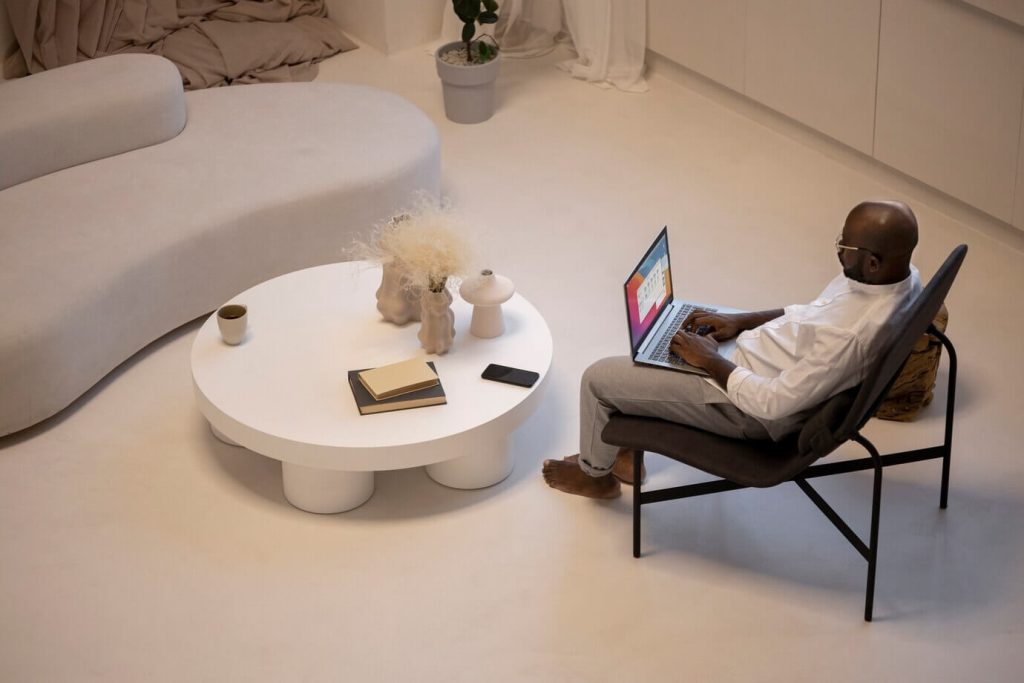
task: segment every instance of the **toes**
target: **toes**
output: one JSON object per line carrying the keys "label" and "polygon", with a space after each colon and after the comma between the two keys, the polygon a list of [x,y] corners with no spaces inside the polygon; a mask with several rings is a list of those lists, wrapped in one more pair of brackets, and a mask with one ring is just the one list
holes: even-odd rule
{"label": "toes", "polygon": [[545,480],[550,486],[554,486],[554,482],[557,477],[559,462],[551,460],[545,460],[542,469],[542,475]]}

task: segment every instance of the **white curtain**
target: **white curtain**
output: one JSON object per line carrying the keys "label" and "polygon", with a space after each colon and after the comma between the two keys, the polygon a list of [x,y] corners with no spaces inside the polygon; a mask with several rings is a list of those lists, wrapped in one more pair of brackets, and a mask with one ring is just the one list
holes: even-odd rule
{"label": "white curtain", "polygon": [[578,57],[559,65],[575,77],[607,87],[612,86],[631,92],[644,92],[649,88],[643,75],[646,45],[646,0],[561,0],[564,9],[566,25]]}
{"label": "white curtain", "polygon": [[[558,41],[570,40],[578,57],[558,65],[575,77],[605,87],[613,87],[632,92],[643,92],[648,89],[643,75],[646,44],[646,0],[499,0],[499,21],[496,25],[483,27],[477,31],[492,34],[502,47],[502,54],[512,58],[539,56],[550,52]],[[442,37],[445,43],[459,39],[462,25],[455,14],[450,2],[446,0]]]}

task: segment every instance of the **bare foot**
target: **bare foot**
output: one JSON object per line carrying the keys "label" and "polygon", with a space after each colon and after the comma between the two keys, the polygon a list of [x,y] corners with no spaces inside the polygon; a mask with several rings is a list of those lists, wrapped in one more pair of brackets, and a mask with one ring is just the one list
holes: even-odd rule
{"label": "bare foot", "polygon": [[553,488],[568,493],[598,499],[608,499],[617,497],[621,495],[621,487],[617,479],[610,475],[596,478],[588,475],[579,468],[577,464],[548,459],[544,461],[542,470],[545,481]]}
{"label": "bare foot", "polygon": [[[617,457],[612,469],[612,475],[622,483],[631,486],[634,484],[633,479],[633,463],[634,459],[633,450],[624,448],[619,450]],[[565,457],[562,461],[577,464],[578,464],[579,454]],[[641,483],[645,483],[647,475],[646,465],[642,465],[641,470]]]}

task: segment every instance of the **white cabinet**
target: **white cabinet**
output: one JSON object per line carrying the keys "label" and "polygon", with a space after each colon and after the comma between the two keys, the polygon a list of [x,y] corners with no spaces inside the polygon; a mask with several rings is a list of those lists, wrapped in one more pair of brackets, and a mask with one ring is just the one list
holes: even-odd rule
{"label": "white cabinet", "polygon": [[993,19],[969,7],[943,0],[885,0],[882,13],[875,148],[874,157],[1005,221],[1013,221],[1024,86],[1024,34],[1011,24]]}
{"label": "white cabinet", "polygon": [[742,93],[744,86],[744,30],[746,0],[648,0],[648,45],[650,49],[729,88]]}
{"label": "white cabinet", "polygon": [[[1018,165],[1016,177],[1015,206],[1012,224],[1024,230],[1024,116],[1022,114],[1019,140]],[[1024,93],[1022,93],[1022,100],[1024,100]]]}
{"label": "white cabinet", "polygon": [[1024,0],[648,0],[648,46],[654,51],[1000,219],[1024,229]]}
{"label": "white cabinet", "polygon": [[746,21],[745,94],[866,154],[872,150],[880,0],[748,0]]}

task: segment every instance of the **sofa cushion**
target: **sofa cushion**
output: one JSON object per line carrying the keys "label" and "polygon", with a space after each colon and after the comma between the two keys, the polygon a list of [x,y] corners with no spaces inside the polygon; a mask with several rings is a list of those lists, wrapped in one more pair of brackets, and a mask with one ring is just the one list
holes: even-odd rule
{"label": "sofa cushion", "polygon": [[169,60],[149,54],[124,54],[86,61],[0,84],[0,190],[66,168],[166,141],[178,135],[186,124],[186,108],[180,74]]}

